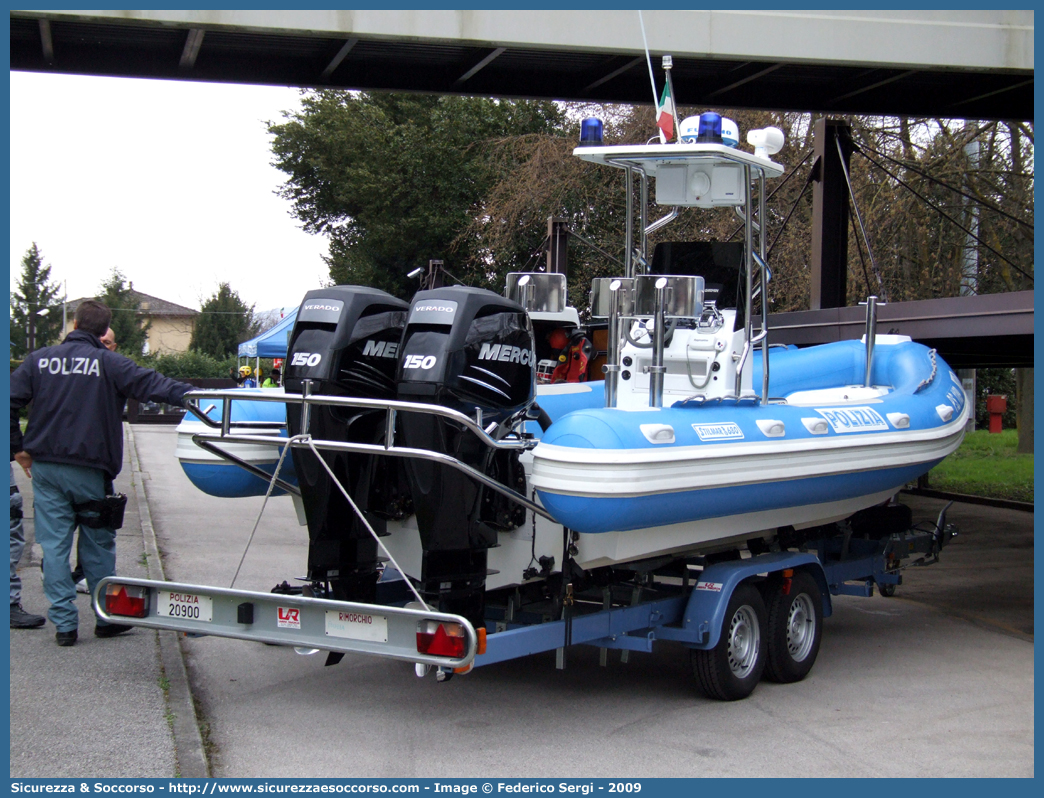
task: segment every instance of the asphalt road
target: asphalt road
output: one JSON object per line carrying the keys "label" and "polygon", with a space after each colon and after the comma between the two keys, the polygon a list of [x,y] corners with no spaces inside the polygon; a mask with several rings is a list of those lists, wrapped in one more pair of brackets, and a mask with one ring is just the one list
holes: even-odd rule
{"label": "asphalt road", "polygon": [[[596,649],[570,648],[567,670],[557,671],[552,653],[490,666],[442,684],[415,677],[411,665],[352,655],[328,669],[322,655],[303,658],[290,649],[215,638],[182,640],[192,691],[198,703],[212,773],[216,776],[462,777],[511,776],[645,777],[748,776],[1032,776],[1034,744],[1032,610],[1033,515],[960,504],[950,514],[963,532],[944,553],[941,565],[909,570],[895,598],[836,598],[816,666],[806,681],[791,685],[761,684],[747,701],[725,704],[701,699],[694,690],[685,649],[664,643],[652,654],[632,654],[626,665],[611,653],[608,667],[600,668]],[[286,497],[271,501],[248,548],[261,499],[220,500],[203,495],[188,483],[174,457],[174,430],[137,425],[134,429],[143,482],[167,578],[188,583],[229,585],[242,557],[237,587],[263,590],[304,573],[307,537]],[[916,521],[933,519],[941,501],[911,497]]]}
{"label": "asphalt road", "polygon": [[[87,597],[80,595],[81,641],[74,649],[59,649],[52,628],[11,631],[11,773],[12,777],[333,776],[443,777],[546,776],[1033,776],[1033,515],[963,503],[949,515],[962,529],[936,566],[908,570],[896,598],[836,598],[817,664],[806,681],[791,685],[764,683],[746,701],[722,705],[696,696],[684,648],[662,643],[652,655],[634,653],[625,665],[616,653],[602,669],[595,648],[570,648],[566,671],[555,670],[553,653],[490,666],[443,684],[416,678],[410,665],[352,655],[326,669],[323,656],[301,657],[291,650],[217,638],[183,639],[142,629],[111,640],[95,639]],[[130,432],[126,466],[116,486],[130,496],[126,525],[117,538],[119,574],[228,586],[242,558],[237,587],[264,590],[304,572],[307,537],[286,498],[271,500],[248,547],[261,499],[221,500],[200,494],[184,477],[174,457],[174,429],[138,425]],[[45,611],[38,573],[39,548],[30,546],[22,562],[24,603],[29,611]],[[933,519],[942,501],[908,496],[917,520]],[[27,501],[27,534],[32,537],[31,501]],[[18,477],[29,500],[32,484]]]}

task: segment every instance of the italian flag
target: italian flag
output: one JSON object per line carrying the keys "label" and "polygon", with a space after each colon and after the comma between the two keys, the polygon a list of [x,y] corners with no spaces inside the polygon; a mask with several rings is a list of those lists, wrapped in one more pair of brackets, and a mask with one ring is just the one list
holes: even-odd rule
{"label": "italian flag", "polygon": [[674,137],[674,108],[673,99],[670,93],[670,87],[669,83],[664,86],[659,103],[657,118],[657,124],[660,130],[660,134],[661,142],[665,143]]}

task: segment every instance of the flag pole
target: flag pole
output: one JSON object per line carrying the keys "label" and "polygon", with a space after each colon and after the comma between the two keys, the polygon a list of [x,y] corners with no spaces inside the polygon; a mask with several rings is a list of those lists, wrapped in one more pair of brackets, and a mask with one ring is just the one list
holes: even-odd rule
{"label": "flag pole", "polygon": [[673,60],[671,55],[664,55],[662,59],[662,65],[666,75],[666,82],[670,93],[676,140],[680,143],[680,123],[677,109],[678,107],[677,96],[674,90],[671,74],[671,70],[673,65]]}
{"label": "flag pole", "polygon": [[[641,10],[638,11],[642,36],[652,89],[653,99],[654,117],[659,113],[659,98],[657,93],[653,69],[651,62],[651,58],[647,42],[643,19]],[[658,130],[661,143],[666,143],[666,139],[662,130]]]}

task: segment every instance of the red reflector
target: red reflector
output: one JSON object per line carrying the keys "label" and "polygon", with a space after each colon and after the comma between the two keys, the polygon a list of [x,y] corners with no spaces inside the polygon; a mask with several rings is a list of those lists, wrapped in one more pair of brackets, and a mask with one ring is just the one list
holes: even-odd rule
{"label": "red reflector", "polygon": [[452,623],[440,623],[436,621],[423,621],[418,624],[417,637],[417,649],[419,653],[435,656],[444,656],[456,658],[463,657],[467,650],[467,641],[462,624]]}
{"label": "red reflector", "polygon": [[107,614],[114,615],[143,618],[148,615],[148,593],[145,587],[125,585],[115,583],[110,583],[106,586],[105,603],[105,610]]}

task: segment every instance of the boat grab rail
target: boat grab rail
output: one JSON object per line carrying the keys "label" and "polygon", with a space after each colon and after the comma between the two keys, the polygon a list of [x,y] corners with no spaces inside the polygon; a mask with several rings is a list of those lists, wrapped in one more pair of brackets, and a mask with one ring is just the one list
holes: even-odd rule
{"label": "boat grab rail", "polygon": [[[213,443],[208,446],[203,444],[215,441],[234,443],[287,446],[300,449],[310,449],[421,459],[446,465],[457,470],[532,511],[552,521],[553,517],[540,505],[532,501],[522,494],[504,485],[473,467],[446,454],[429,450],[383,444],[373,444],[317,439],[309,437],[305,439],[294,438],[274,440],[269,436],[196,433],[192,440],[207,450],[223,456],[227,454],[220,450],[214,451]],[[292,493],[300,493],[293,486],[277,483],[282,488]],[[271,477],[266,473],[264,477],[267,481]],[[261,470],[251,466],[248,470]]]}
{"label": "boat grab rail", "polygon": [[[735,389],[735,393],[738,397],[742,395],[742,373],[747,357],[749,356],[755,345],[762,342],[768,334],[768,330],[762,330],[745,341],[741,354],[737,358]],[[762,359],[767,361],[767,358]]]}
{"label": "boat grab rail", "polygon": [[[268,395],[259,393],[245,395],[239,391],[229,390],[207,391],[191,391],[185,394],[186,408],[210,428],[221,429],[223,436],[229,436],[232,425],[230,420],[232,400],[270,402],[300,405],[305,414],[312,405],[378,410],[388,411],[388,430],[394,429],[395,416],[399,411],[439,416],[460,424],[475,434],[486,445],[494,449],[526,450],[534,447],[538,441],[521,438],[495,439],[488,432],[496,427],[482,428],[480,413],[477,420],[457,410],[439,405],[392,400],[334,396],[308,393],[306,388],[306,394],[287,393]],[[199,408],[199,401],[204,399],[221,399],[224,405],[222,418],[219,422],[209,418]],[[308,424],[302,424],[302,429],[307,429]]]}
{"label": "boat grab rail", "polygon": [[[240,421],[230,422],[232,426],[244,428],[269,429],[278,431],[287,427],[284,421],[238,420]],[[212,426],[216,425],[219,427],[220,423],[209,419],[209,413],[217,407],[213,403],[200,412],[208,418],[201,419]],[[193,414],[199,417],[199,413],[194,412]]]}

